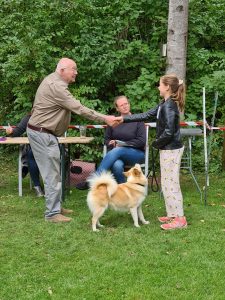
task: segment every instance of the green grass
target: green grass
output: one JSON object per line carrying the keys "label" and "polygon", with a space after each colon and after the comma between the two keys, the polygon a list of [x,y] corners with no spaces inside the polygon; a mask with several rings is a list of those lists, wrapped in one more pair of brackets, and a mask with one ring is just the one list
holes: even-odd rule
{"label": "green grass", "polygon": [[225,173],[218,176],[211,176],[211,185],[208,194],[208,206],[201,205],[199,195],[190,177],[186,175],[182,177],[182,188],[184,196],[185,210],[189,225],[187,229],[168,232],[162,231],[157,220],[158,215],[164,215],[164,204],[157,193],[151,193],[145,201],[143,210],[146,217],[151,223],[138,229],[133,226],[131,217],[128,213],[123,214],[108,210],[101,220],[105,227],[98,233],[92,233],[90,222],[90,215],[86,203],[86,191],[74,190],[63,206],[74,209],[73,220],[70,224],[52,224],[44,222],[44,200],[35,198],[33,192],[29,190],[29,180],[25,180],[24,197],[18,197],[16,171],[13,167],[7,168],[4,163],[0,177],[0,276],[0,300],[27,299],[89,299],[125,299],[129,300],[166,299],[225,299],[225,205]]}

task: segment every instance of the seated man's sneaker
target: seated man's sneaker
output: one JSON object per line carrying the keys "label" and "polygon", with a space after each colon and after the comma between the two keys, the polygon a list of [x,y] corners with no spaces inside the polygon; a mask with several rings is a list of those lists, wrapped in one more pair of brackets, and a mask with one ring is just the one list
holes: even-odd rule
{"label": "seated man's sneaker", "polygon": [[68,217],[66,217],[61,214],[58,214],[54,215],[50,217],[45,217],[45,220],[49,222],[56,223],[70,222],[72,219]]}
{"label": "seated man's sneaker", "polygon": [[63,215],[68,214],[72,214],[73,212],[73,210],[69,209],[61,208],[61,214]]}
{"label": "seated man's sneaker", "polygon": [[37,198],[38,197],[43,197],[44,195],[44,193],[41,187],[39,186],[34,186],[34,189],[36,193]]}

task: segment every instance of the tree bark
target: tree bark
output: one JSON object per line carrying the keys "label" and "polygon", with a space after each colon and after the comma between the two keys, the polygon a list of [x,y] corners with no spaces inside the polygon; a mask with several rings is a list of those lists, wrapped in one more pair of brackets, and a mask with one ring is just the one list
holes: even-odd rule
{"label": "tree bark", "polygon": [[186,72],[186,60],[187,46],[188,24],[188,0],[170,0],[169,3],[168,29],[167,36],[167,66],[166,73],[174,73],[181,79],[185,80]]}

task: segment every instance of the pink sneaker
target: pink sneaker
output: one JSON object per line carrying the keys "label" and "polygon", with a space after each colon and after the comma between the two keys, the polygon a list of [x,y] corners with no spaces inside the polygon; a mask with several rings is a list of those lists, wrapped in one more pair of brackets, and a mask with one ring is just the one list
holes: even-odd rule
{"label": "pink sneaker", "polygon": [[185,217],[178,217],[174,218],[171,222],[166,224],[162,224],[160,227],[165,230],[169,230],[185,228],[187,227],[187,222]]}
{"label": "pink sneaker", "polygon": [[158,217],[158,220],[162,223],[172,222],[171,221],[175,218],[164,216],[162,217]]}

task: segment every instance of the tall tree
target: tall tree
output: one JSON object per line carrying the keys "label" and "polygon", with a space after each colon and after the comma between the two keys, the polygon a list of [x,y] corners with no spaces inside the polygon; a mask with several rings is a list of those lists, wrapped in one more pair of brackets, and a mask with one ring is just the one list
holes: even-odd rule
{"label": "tall tree", "polygon": [[166,73],[176,73],[179,78],[185,79],[186,71],[187,36],[188,32],[188,0],[170,0],[169,3],[168,27],[167,36],[167,68]]}

